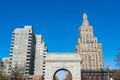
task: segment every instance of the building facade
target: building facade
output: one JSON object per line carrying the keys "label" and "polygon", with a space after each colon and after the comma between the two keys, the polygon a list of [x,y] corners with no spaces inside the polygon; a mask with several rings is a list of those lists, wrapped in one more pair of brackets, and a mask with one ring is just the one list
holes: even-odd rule
{"label": "building facade", "polygon": [[110,78],[113,78],[113,75],[115,71],[114,70],[110,71],[112,70],[103,70],[99,71],[101,70],[96,71],[86,70],[82,70],[81,73],[81,80],[110,80]]}
{"label": "building facade", "polygon": [[0,71],[5,74],[8,75],[9,75],[9,68],[10,58],[6,57],[4,59],[3,57],[0,63]]}
{"label": "building facade", "polygon": [[31,74],[32,76],[34,69],[34,64],[35,48],[35,39],[34,32],[32,26],[26,26],[23,28],[17,28],[13,31],[12,38],[10,56],[10,71],[9,71],[10,73],[15,72],[15,68],[17,67],[18,69],[22,69],[23,72],[21,72],[27,75]]}
{"label": "building facade", "polygon": [[35,62],[34,66],[35,64],[34,71],[34,75],[44,75],[45,65],[44,57],[45,59],[47,52],[47,50],[46,45],[43,39],[42,40],[42,35],[36,35],[36,42],[35,55]]}
{"label": "building facade", "polygon": [[79,29],[79,34],[78,43],[76,47],[76,52],[81,55],[82,59],[81,69],[86,70],[100,70],[104,68],[103,65],[103,60],[102,51],[102,47],[100,43],[98,43],[97,37],[94,37],[93,28],[93,27],[89,25],[89,22],[87,18],[87,16],[84,12],[83,16],[83,20],[82,24]]}

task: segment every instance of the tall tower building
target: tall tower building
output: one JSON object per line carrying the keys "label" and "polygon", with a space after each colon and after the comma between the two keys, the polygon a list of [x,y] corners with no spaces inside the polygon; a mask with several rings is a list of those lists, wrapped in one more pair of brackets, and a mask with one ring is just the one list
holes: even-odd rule
{"label": "tall tower building", "polygon": [[32,26],[26,26],[23,28],[16,28],[13,33],[12,36],[11,49],[10,53],[11,51],[10,56],[10,72],[15,71],[16,66],[19,70],[20,69],[22,68],[23,73],[27,75],[32,74],[33,74],[34,64],[35,47],[35,39],[34,32]]}
{"label": "tall tower building", "polygon": [[34,71],[34,75],[44,75],[45,70],[44,72],[45,68],[45,63],[44,59],[45,59],[47,52],[46,44],[45,43],[43,39],[42,40],[42,35],[36,35],[36,43],[35,56],[35,64]]}
{"label": "tall tower building", "polygon": [[84,13],[83,16],[83,21],[81,27],[79,29],[79,34],[78,43],[76,47],[76,52],[81,55],[82,59],[81,69],[86,70],[99,70],[103,69],[103,62],[102,51],[102,47],[100,43],[98,43],[97,37],[94,37],[93,28],[93,27],[89,25],[89,21],[88,21],[86,13]]}

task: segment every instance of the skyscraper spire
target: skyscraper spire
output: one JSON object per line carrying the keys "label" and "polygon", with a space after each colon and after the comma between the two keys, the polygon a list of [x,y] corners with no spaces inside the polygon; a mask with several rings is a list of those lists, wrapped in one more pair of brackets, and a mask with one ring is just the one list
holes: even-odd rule
{"label": "skyscraper spire", "polygon": [[87,19],[87,14],[85,12],[83,15],[83,21],[82,25],[85,26],[89,26],[89,23]]}

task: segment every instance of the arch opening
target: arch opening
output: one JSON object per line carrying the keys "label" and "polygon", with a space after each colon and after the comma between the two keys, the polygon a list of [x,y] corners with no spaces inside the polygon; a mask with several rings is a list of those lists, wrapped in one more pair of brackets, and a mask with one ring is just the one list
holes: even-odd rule
{"label": "arch opening", "polygon": [[54,73],[53,78],[53,80],[72,80],[72,75],[70,71],[66,69],[59,69]]}

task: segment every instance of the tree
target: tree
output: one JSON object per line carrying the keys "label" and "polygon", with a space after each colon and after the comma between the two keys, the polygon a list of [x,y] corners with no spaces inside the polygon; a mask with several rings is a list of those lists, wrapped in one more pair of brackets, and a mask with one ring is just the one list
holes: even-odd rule
{"label": "tree", "polygon": [[114,72],[113,77],[115,80],[120,80],[120,70],[118,70]]}
{"label": "tree", "polygon": [[116,62],[118,67],[120,68],[120,53],[119,53],[115,56],[115,60]]}
{"label": "tree", "polygon": [[[119,71],[118,69],[117,71],[114,72],[113,77],[115,80],[120,80],[120,70]],[[120,69],[120,52],[119,53],[116,54],[115,59],[116,63],[119,68]],[[120,51],[120,48],[119,50]]]}
{"label": "tree", "polygon": [[0,74],[0,80],[5,80],[5,76],[1,71]]}
{"label": "tree", "polygon": [[65,80],[72,80],[72,76],[70,72],[68,72],[67,71]]}
{"label": "tree", "polygon": [[4,64],[0,58],[0,71],[3,71],[3,69],[4,65],[3,67]]}
{"label": "tree", "polygon": [[16,80],[23,80],[24,79],[25,71],[25,65],[19,65],[17,64],[13,67],[11,67],[11,71],[12,69],[11,74],[12,78]]}

